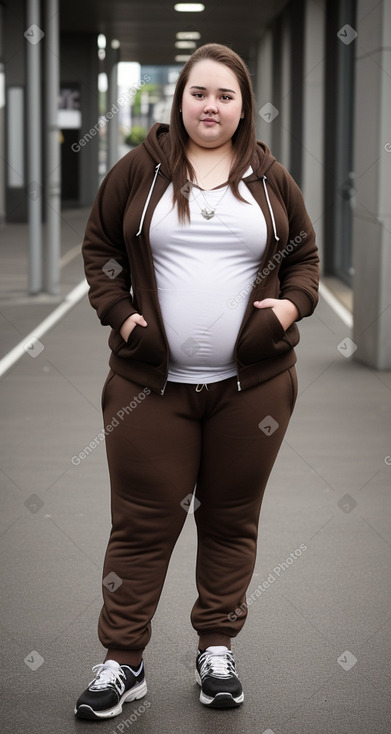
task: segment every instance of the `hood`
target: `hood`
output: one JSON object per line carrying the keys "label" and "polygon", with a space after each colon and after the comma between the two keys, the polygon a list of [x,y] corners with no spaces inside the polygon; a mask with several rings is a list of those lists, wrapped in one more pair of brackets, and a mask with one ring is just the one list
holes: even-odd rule
{"label": "hood", "polygon": [[[170,178],[169,169],[169,156],[170,146],[169,125],[162,123],[155,123],[148,132],[147,136],[142,144],[155,164],[161,164],[159,173],[165,177]],[[243,179],[247,181],[257,180],[263,177],[270,168],[276,159],[272,154],[268,146],[263,141],[257,141],[254,157],[251,163],[253,173]]]}
{"label": "hood", "polygon": [[170,178],[169,169],[169,151],[170,147],[169,130],[169,125],[162,123],[155,123],[151,128],[142,144],[145,148],[155,165],[161,163],[159,173],[165,177]]}
{"label": "hood", "polygon": [[263,142],[258,140],[257,143],[253,159],[251,162],[253,173],[243,179],[246,182],[254,181],[263,178],[275,161],[276,159],[272,154],[268,146]]}

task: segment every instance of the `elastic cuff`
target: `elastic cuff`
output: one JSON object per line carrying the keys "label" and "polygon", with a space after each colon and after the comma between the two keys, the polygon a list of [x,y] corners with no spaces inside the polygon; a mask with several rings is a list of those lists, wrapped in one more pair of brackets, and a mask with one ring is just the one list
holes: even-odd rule
{"label": "elastic cuff", "polygon": [[120,299],[101,316],[101,325],[110,325],[114,330],[118,331],[126,319],[137,312],[137,311],[132,304],[130,294]]}
{"label": "elastic cuff", "polygon": [[231,649],[231,638],[227,635],[216,633],[203,633],[199,635],[199,649],[204,650],[210,646],[225,646],[229,649]]}

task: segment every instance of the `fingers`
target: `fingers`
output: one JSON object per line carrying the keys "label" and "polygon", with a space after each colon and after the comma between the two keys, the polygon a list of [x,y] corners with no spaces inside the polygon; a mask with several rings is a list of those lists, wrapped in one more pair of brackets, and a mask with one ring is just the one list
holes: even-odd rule
{"label": "fingers", "polygon": [[120,333],[123,339],[127,341],[130,335],[137,325],[146,327],[148,324],[144,318],[141,314],[135,313],[126,319],[122,325],[120,329]]}
{"label": "fingers", "polygon": [[140,314],[136,314],[138,313],[134,314],[130,317],[135,324],[146,327],[148,325],[147,322],[144,317]]}
{"label": "fingers", "polygon": [[267,308],[274,307],[278,299],[267,298],[260,301],[256,301],[252,304],[257,308]]}

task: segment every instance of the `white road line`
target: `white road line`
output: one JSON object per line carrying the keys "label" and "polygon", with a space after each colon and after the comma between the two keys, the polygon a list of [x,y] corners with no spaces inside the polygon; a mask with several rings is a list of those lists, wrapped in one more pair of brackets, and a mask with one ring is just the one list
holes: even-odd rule
{"label": "white road line", "polygon": [[5,357],[0,360],[0,378],[25,354],[29,344],[42,337],[60,321],[66,313],[72,309],[86,294],[89,288],[87,281],[83,280],[67,295],[62,303],[32,331],[9,352]]}
{"label": "white road line", "polygon": [[68,250],[61,258],[60,261],[60,268],[63,268],[77,256],[80,254],[81,256],[81,243]]}
{"label": "white road line", "polygon": [[324,283],[320,282],[319,287],[319,294],[334,311],[337,315],[345,324],[347,326],[351,328],[353,327],[353,318],[352,314],[334,295]]}

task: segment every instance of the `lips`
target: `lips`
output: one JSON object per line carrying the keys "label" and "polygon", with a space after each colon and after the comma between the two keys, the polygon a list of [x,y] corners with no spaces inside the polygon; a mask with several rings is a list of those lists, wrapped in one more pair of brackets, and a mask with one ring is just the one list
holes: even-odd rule
{"label": "lips", "polygon": [[207,124],[218,124],[218,121],[216,119],[212,118],[202,118],[201,121]]}

